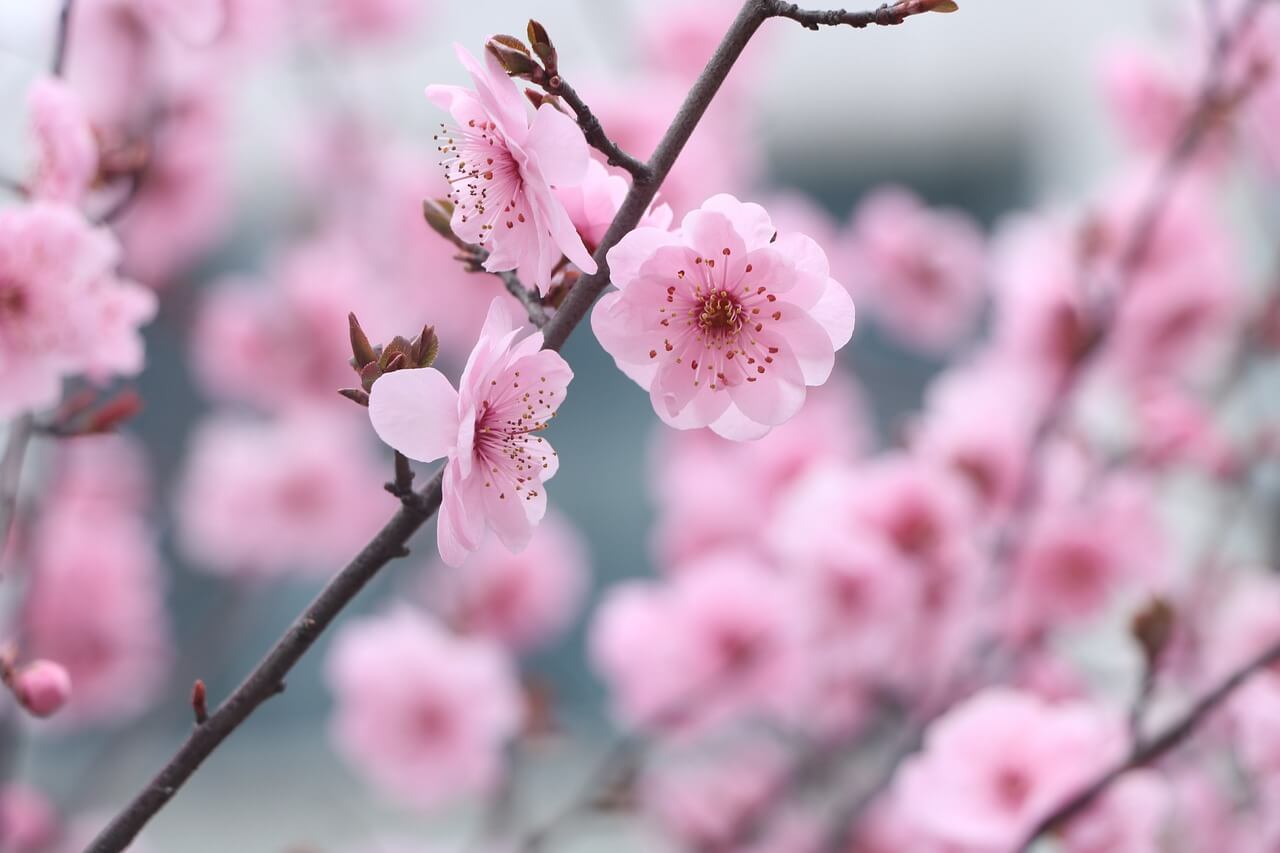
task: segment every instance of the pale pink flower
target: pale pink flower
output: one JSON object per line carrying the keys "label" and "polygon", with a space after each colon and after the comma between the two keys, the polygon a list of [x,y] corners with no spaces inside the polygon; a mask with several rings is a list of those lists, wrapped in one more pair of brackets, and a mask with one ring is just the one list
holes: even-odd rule
{"label": "pale pink flower", "polygon": [[202,569],[236,577],[274,577],[293,572],[331,574],[335,566],[353,555],[377,529],[386,507],[377,497],[386,478],[378,460],[347,413],[304,409],[290,412],[274,421],[258,421],[224,414],[203,422],[192,436],[178,496],[178,531],[181,547]]}
{"label": "pale pink flower", "polygon": [[837,372],[827,384],[813,391],[795,418],[752,444],[729,441],[707,430],[676,431],[661,429],[653,440],[650,490],[659,514],[653,538],[662,566],[671,569],[704,552],[737,545],[764,547],[763,536],[776,507],[807,473],[826,464],[850,462],[871,443],[861,394],[851,379]]}
{"label": "pale pink flower", "polygon": [[728,552],[700,557],[698,564],[681,570],[670,580],[660,583],[631,582],[614,587],[598,613],[591,642],[593,660],[612,688],[615,712],[627,723],[642,728],[671,729],[697,728],[755,717],[775,717],[793,712],[802,669],[801,624],[795,594],[783,578],[744,554]]}
{"label": "pale pink flower", "polygon": [[488,792],[502,775],[502,748],[520,729],[523,711],[514,673],[497,647],[484,640],[454,637],[423,615],[403,606],[386,614],[355,621],[340,629],[326,663],[327,680],[337,703],[330,730],[336,745],[347,760],[390,798],[418,807],[429,808],[462,797]]}
{"label": "pale pink flower", "polygon": [[526,652],[551,640],[568,626],[586,590],[589,569],[585,543],[580,533],[565,519],[551,511],[534,532],[526,549],[512,554],[499,542],[488,540],[458,568],[435,566],[429,574],[429,595],[443,613],[447,622],[463,631],[489,637],[516,652]]}
{"label": "pale pink flower", "polygon": [[[1045,388],[1036,382],[1037,377],[1014,360],[994,353],[947,369],[927,389],[924,415],[912,439],[912,446],[925,458],[956,473],[969,489],[983,517],[998,517],[1014,503],[1022,480],[1027,450],[1046,402]],[[991,418],[991,411],[1001,411],[1000,418]]]}
{"label": "pale pink flower", "polygon": [[54,493],[58,507],[91,514],[145,513],[152,502],[152,486],[146,453],[140,442],[125,434],[116,433],[105,435],[77,436],[75,440],[60,443],[54,474]]}
{"label": "pale pink flower", "polygon": [[70,21],[69,43],[77,46],[67,52],[64,76],[84,104],[94,124],[101,128],[129,128],[140,122],[153,102],[157,80],[154,58],[152,29],[147,12],[137,0],[88,0],[77,4]]}
{"label": "pale pink flower", "polygon": [[[1206,653],[1208,675],[1212,678],[1225,677],[1280,641],[1280,583],[1271,571],[1240,570],[1230,590],[1216,608],[1210,620]],[[1243,691],[1247,700],[1250,693],[1273,692],[1280,703],[1280,671],[1273,669],[1262,670]]]}
{"label": "pale pink flower", "polygon": [[137,373],[143,366],[143,344],[137,328],[151,319],[157,309],[154,296],[134,283],[115,277],[119,248],[108,230],[92,227],[74,209],[47,203],[38,203],[0,211],[0,388],[0,419],[58,402],[63,378],[83,374],[96,381]]}
{"label": "pale pink flower", "polygon": [[930,208],[912,193],[899,187],[878,189],[861,202],[850,231],[858,275],[851,284],[854,293],[867,299],[878,317],[898,338],[913,346],[932,351],[948,350],[971,334],[985,297],[985,250],[983,234],[972,220],[958,211]]}
{"label": "pale pink flower", "polygon": [[744,744],[734,744],[711,755],[682,758],[660,763],[643,776],[640,788],[640,798],[645,811],[653,816],[668,834],[690,850],[739,850],[739,846],[729,847],[730,842],[746,840],[753,816],[769,806],[770,800],[786,782],[788,763],[783,751],[767,742],[752,741]]}
{"label": "pale pink flower", "polygon": [[1151,770],[1134,770],[1120,779],[1087,811],[1067,824],[1062,833],[1063,853],[1159,853],[1166,849],[1163,843],[1165,827],[1172,812],[1172,792],[1168,783],[1160,774]]}
{"label": "pale pink flower", "polygon": [[904,816],[940,840],[984,850],[1010,849],[1048,812],[1122,754],[1125,744],[1121,725],[1099,709],[1084,703],[1050,705],[1032,696],[1003,688],[991,688],[957,706],[929,727],[922,752],[900,767],[895,783]]}
{"label": "pale pink flower", "polygon": [[395,333],[414,335],[427,321],[404,310],[399,313],[402,329],[396,329],[395,313],[376,275],[350,242],[335,235],[324,235],[288,250],[274,267],[271,283],[235,277],[222,280],[204,299],[193,335],[193,359],[199,380],[215,398],[247,401],[273,412],[301,403],[342,404],[336,390],[357,384],[350,366],[348,312],[355,312],[372,341],[388,341]]}
{"label": "pale pink flower", "polygon": [[[556,189],[556,194],[588,250],[593,252],[600,244],[629,189],[628,181],[620,175],[610,174],[599,161],[590,160],[584,180],[580,184]],[[649,227],[668,230],[674,215],[667,204],[659,204],[650,208],[636,227]]]}
{"label": "pale pink flower", "polygon": [[1114,119],[1128,141],[1142,152],[1161,155],[1172,149],[1193,107],[1195,81],[1191,76],[1174,68],[1169,58],[1148,47],[1135,44],[1114,45],[1103,59],[1101,69],[1103,93]]}
{"label": "pale pink flower", "polygon": [[517,552],[527,545],[547,506],[543,484],[558,470],[558,457],[540,433],[558,409],[574,373],[559,353],[541,349],[543,338],[538,332],[517,340],[520,331],[507,300],[495,298],[478,341],[464,369],[458,390],[435,368],[397,370],[383,375],[373,385],[369,408],[370,421],[381,440],[411,459],[428,462],[447,456],[436,540],[443,561],[457,567],[482,544],[486,528],[493,530],[508,549]]}
{"label": "pale pink flower", "polygon": [[8,783],[0,791],[0,840],[6,853],[43,853],[50,848],[58,834],[57,816],[49,800],[42,792],[22,784]]}
{"label": "pale pink flower", "polygon": [[34,198],[78,206],[91,187],[98,170],[98,144],[84,109],[75,93],[60,79],[45,77],[34,82],[28,94],[30,121],[38,146],[38,156],[35,174],[30,189]]}
{"label": "pale pink flower", "polygon": [[347,41],[375,42],[403,38],[412,34],[428,5],[420,0],[316,0],[320,11],[324,16],[328,28],[334,37]]}
{"label": "pale pink flower", "polygon": [[[636,34],[639,52],[644,63],[655,72],[676,74],[684,84],[691,85],[713,55],[727,30],[741,9],[741,4],[733,0],[655,0],[641,7]],[[744,62],[742,67],[735,65],[735,72],[728,82],[731,86],[743,84],[742,73],[750,74],[752,63]],[[757,47],[753,38],[751,47]]]}
{"label": "pale pink flower", "polygon": [[212,84],[201,81],[172,97],[163,120],[153,132],[151,156],[137,193],[116,224],[125,248],[125,268],[149,287],[161,288],[182,274],[221,239],[229,218],[231,198],[230,163],[224,144],[227,138],[228,121],[221,93]]}
{"label": "pale pink flower", "polygon": [[825,254],[810,238],[800,234],[778,235],[765,209],[721,194],[686,216],[678,233],[643,227],[632,232],[608,253],[611,278],[620,290],[602,297],[592,314],[592,329],[623,371],[649,392],[656,412],[666,424],[681,429],[707,427],[730,439],[759,438],[797,413],[805,401],[806,387],[824,384],[835,365],[835,351],[847,343],[853,332],[854,308],[846,290],[830,276]]}
{"label": "pale pink flower", "polygon": [[483,65],[464,49],[455,45],[458,60],[472,76],[475,92],[455,86],[432,85],[426,89],[429,100],[450,112],[457,126],[444,128],[437,137],[450,183],[455,207],[452,224],[454,232],[465,241],[483,245],[490,253],[484,267],[491,271],[517,270],[524,281],[545,293],[551,286],[551,273],[563,255],[588,274],[597,269],[553,188],[578,184],[585,178],[588,160],[587,144],[576,122],[547,103],[540,107],[530,122],[527,102],[494,56],[486,50]]}
{"label": "pale pink flower", "polygon": [[1167,579],[1164,569],[1164,542],[1155,513],[1152,494],[1145,482],[1129,477],[1116,477],[1091,487],[1087,494],[1063,498],[1049,497],[1028,526],[1018,551],[1011,594],[1013,631],[1025,637],[1062,625],[1079,623],[1100,614],[1121,591],[1150,594],[1161,590]]}
{"label": "pale pink flower", "polygon": [[164,603],[164,579],[154,536],[142,519],[131,513],[86,512],[74,506],[66,510],[52,502],[41,518],[33,541],[30,587],[22,612],[24,653],[57,661],[69,674],[73,689],[67,705],[54,719],[59,726],[112,722],[128,718],[146,709],[162,687],[173,652]]}
{"label": "pale pink flower", "polygon": [[1227,435],[1204,402],[1192,394],[1169,383],[1155,382],[1136,390],[1137,437],[1139,449],[1145,461],[1160,466],[1181,463],[1189,464],[1218,476],[1229,476],[1238,469],[1239,459]]}
{"label": "pale pink flower", "polygon": [[71,678],[64,667],[53,661],[38,659],[22,666],[13,677],[12,690],[16,699],[28,712],[37,717],[48,717],[60,710],[70,698],[72,690]]}

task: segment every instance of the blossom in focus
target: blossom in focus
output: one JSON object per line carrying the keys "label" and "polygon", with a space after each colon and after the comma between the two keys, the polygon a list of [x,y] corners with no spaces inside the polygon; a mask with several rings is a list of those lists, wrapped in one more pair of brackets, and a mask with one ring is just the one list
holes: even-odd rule
{"label": "blossom in focus", "polygon": [[800,234],[778,235],[764,208],[720,194],[686,216],[678,232],[636,228],[608,253],[611,276],[619,290],[602,297],[592,314],[593,331],[623,372],[649,391],[656,412],[666,424],[681,429],[706,427],[731,440],[758,438],[796,414],[804,403],[807,387],[824,384],[835,365],[834,353],[853,335],[854,306],[846,290],[830,276],[825,253],[809,238]]}
{"label": "blossom in focus", "polygon": [[1125,745],[1122,726],[1097,708],[1081,702],[1052,705],[1030,695],[1005,688],[991,688],[954,707],[928,728],[922,751],[905,762],[898,772],[894,787],[904,816],[940,841],[991,851],[1011,849],[1040,819],[1102,769],[1120,757]]}
{"label": "blossom in focus", "polygon": [[69,207],[40,202],[0,211],[0,389],[0,419],[28,410],[47,408],[59,400],[63,378],[83,374],[96,381],[137,373],[143,366],[143,343],[137,329],[155,315],[155,296],[136,284],[117,277],[114,271],[120,257],[119,246],[107,229],[91,227],[79,213]]}
{"label": "blossom in focus", "polygon": [[199,567],[232,577],[274,577],[293,572],[330,574],[338,562],[354,555],[379,527],[385,507],[375,499],[385,478],[379,462],[346,412],[298,409],[269,422],[228,415],[216,416],[199,425],[190,441],[185,469],[181,476],[178,500],[178,533],[180,545]]}
{"label": "blossom in focus", "polygon": [[480,336],[463,371],[458,390],[435,368],[397,370],[383,375],[373,384],[368,411],[374,429],[383,441],[410,459],[426,462],[448,457],[443,483],[443,501],[438,515],[437,542],[442,559],[451,566],[458,566],[483,543],[486,528],[494,531],[508,550],[519,551],[527,545],[548,507],[543,484],[558,470],[558,458],[549,443],[540,435],[562,402],[573,373],[559,353],[543,349],[541,332],[518,339],[521,330],[506,299],[494,299]]}
{"label": "blossom in focus", "polygon": [[706,555],[661,583],[628,582],[613,587],[597,613],[591,640],[592,659],[611,687],[616,714],[633,726],[651,729],[697,729],[757,715],[784,715],[792,711],[801,672],[801,626],[793,592],[783,578],[752,557],[735,551]]}
{"label": "blossom in focus", "polygon": [[526,652],[551,640],[569,625],[585,592],[589,574],[586,546],[581,535],[568,521],[552,511],[534,531],[527,547],[519,553],[509,552],[500,542],[488,540],[458,568],[436,566],[430,571],[429,595],[447,622],[463,632],[491,638],[515,652]]}
{"label": "blossom in focus", "polygon": [[28,94],[30,121],[38,147],[36,170],[30,188],[33,198],[75,206],[81,202],[95,179],[98,169],[98,144],[84,109],[75,93],[63,82],[55,78],[40,78],[33,84]]}
{"label": "blossom in focus", "polygon": [[503,747],[519,730],[523,715],[520,693],[508,662],[490,640],[454,637],[424,615],[403,606],[383,615],[357,620],[340,629],[326,662],[326,678],[337,702],[330,729],[336,746],[348,761],[393,800],[429,809],[450,800],[491,791],[501,776]]}
{"label": "blossom in focus", "polygon": [[587,144],[577,123],[549,104],[542,105],[530,122],[527,102],[492,53],[486,51],[483,65],[458,45],[457,58],[472,76],[475,91],[455,86],[431,85],[426,94],[432,102],[451,113],[455,126],[444,128],[437,138],[452,189],[454,233],[463,240],[483,246],[490,252],[484,267],[490,271],[517,270],[522,279],[544,293],[550,289],[552,272],[563,255],[585,272],[594,274],[596,266],[553,189],[578,184],[586,177],[588,159]]}
{"label": "blossom in focus", "polygon": [[855,294],[866,299],[878,317],[897,337],[912,345],[932,351],[946,350],[961,342],[973,329],[985,297],[985,247],[982,232],[967,216],[956,211],[930,208],[908,190],[890,187],[877,190],[862,201],[852,224],[850,236],[857,274],[850,284]]}
{"label": "blossom in focus", "polygon": [[[556,194],[589,251],[594,251],[600,244],[628,192],[629,184],[621,175],[611,174],[597,160],[590,160],[586,176],[580,184],[555,190]],[[670,207],[664,203],[650,208],[637,226],[669,229],[673,216]]]}

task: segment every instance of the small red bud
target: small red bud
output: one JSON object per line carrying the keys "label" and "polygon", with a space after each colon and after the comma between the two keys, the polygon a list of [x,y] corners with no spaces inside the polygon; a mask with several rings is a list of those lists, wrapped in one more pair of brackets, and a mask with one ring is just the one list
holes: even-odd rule
{"label": "small red bud", "polygon": [[36,660],[19,670],[13,677],[12,690],[19,703],[31,714],[38,717],[47,717],[58,711],[70,697],[72,685],[70,677],[63,665],[47,660]]}

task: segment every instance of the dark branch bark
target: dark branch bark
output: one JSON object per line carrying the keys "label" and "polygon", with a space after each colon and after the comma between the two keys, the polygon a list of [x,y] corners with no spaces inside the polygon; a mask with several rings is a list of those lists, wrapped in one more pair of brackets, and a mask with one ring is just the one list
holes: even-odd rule
{"label": "dark branch bark", "polygon": [[796,3],[774,2],[773,16],[794,20],[809,29],[817,30],[822,26],[848,26],[856,28],[865,28],[871,26],[893,26],[901,24],[909,17],[937,10],[942,6],[950,7],[947,11],[954,11],[954,7],[950,0],[901,0],[892,4],[885,4],[874,10],[861,12],[850,12],[843,10],[812,10],[802,9]]}
{"label": "dark branch bark", "polygon": [[63,0],[60,10],[57,25],[54,48],[51,63],[51,71],[54,76],[61,76],[64,72],[69,43],[70,23],[74,4],[74,0]]}
{"label": "dark branch bark", "polygon": [[525,286],[520,280],[514,271],[491,273],[501,279],[507,289],[524,308],[531,323],[540,329],[547,325],[549,318],[538,294]]}
{"label": "dark branch bark", "polygon": [[1126,773],[1153,763],[1190,736],[1203,721],[1251,677],[1280,660],[1280,643],[1276,643],[1226,677],[1198,700],[1181,716],[1153,737],[1138,744],[1126,758],[1106,771],[1040,821],[1016,849],[1020,851],[1027,851],[1040,836],[1062,825],[1081,814]]}
{"label": "dark branch bark", "polygon": [[588,143],[606,156],[609,165],[621,167],[631,174],[636,183],[648,183],[652,178],[652,172],[649,165],[629,154],[609,138],[599,120],[578,93],[561,76],[554,76],[545,86],[548,93],[560,97],[573,111]]}
{"label": "dark branch bark", "polygon": [[18,493],[25,458],[34,430],[34,419],[29,415],[22,415],[11,422],[3,456],[0,460],[0,561],[5,556],[9,543],[10,534],[17,511]]}

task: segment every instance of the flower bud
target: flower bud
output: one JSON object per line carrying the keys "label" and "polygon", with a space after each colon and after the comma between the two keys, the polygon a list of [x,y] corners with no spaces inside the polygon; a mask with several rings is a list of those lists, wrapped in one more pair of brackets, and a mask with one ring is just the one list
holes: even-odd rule
{"label": "flower bud", "polygon": [[557,74],[557,54],[546,30],[539,22],[531,19],[528,24],[527,31],[530,45],[533,51],[542,62],[548,74],[553,75]]}
{"label": "flower bud", "polygon": [[1172,606],[1162,598],[1156,597],[1133,616],[1130,628],[1132,635],[1141,647],[1148,666],[1153,668],[1172,638],[1176,621],[1176,614]]}
{"label": "flower bud", "polygon": [[439,234],[452,242],[456,242],[458,238],[453,234],[451,221],[453,213],[453,203],[446,199],[424,199],[423,204],[423,211],[424,219],[431,228]]}
{"label": "flower bud", "polygon": [[542,70],[529,54],[523,51],[523,44],[519,50],[514,49],[503,43],[499,43],[496,37],[486,44],[486,49],[495,57],[510,76],[524,78],[536,81],[542,74]]}
{"label": "flower bud", "polygon": [[12,680],[12,690],[19,702],[28,712],[38,717],[48,717],[60,709],[70,697],[72,684],[70,677],[63,666],[54,662],[42,659],[34,661],[17,672]]}
{"label": "flower bud", "polygon": [[374,350],[354,313],[349,313],[349,329],[350,339],[353,355],[353,366],[358,370],[377,360],[377,356]]}

